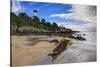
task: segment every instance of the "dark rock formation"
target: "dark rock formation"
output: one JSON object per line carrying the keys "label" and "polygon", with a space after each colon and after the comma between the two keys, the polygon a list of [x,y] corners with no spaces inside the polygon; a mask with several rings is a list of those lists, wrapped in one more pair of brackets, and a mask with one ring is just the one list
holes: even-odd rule
{"label": "dark rock formation", "polygon": [[59,42],[57,39],[54,39],[49,42],[50,43],[55,43],[56,46]]}
{"label": "dark rock formation", "polygon": [[68,43],[71,41],[69,40],[63,39],[63,41],[62,39],[56,48],[54,48],[53,53],[48,54],[48,56],[51,56],[53,61],[57,58],[57,56],[61,54],[61,53],[67,49]]}

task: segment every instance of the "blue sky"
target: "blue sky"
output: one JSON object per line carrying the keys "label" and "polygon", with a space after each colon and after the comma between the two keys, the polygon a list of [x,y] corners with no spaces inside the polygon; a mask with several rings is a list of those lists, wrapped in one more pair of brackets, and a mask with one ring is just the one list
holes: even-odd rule
{"label": "blue sky", "polygon": [[85,5],[76,5],[70,4],[54,3],[49,3],[45,2],[47,3],[42,2],[26,1],[13,1],[15,0],[12,1],[12,5],[11,9],[12,7],[12,12],[16,13],[17,14],[21,12],[25,12],[26,13],[30,16],[33,16],[33,9],[37,9],[38,11],[38,16],[41,20],[43,18],[47,20],[48,21],[52,22],[56,22],[58,25],[62,25],[68,28],[70,28],[81,31],[92,30],[96,30],[96,16],[95,11],[96,11],[95,7],[96,8],[95,6]]}
{"label": "blue sky", "polygon": [[38,11],[38,17],[40,18],[44,18],[49,21],[50,21],[54,22],[52,21],[57,22],[65,21],[65,20],[58,17],[52,18],[54,17],[49,17],[53,14],[62,13],[68,13],[72,12],[68,10],[72,9],[72,6],[68,4],[62,4],[54,3],[50,3],[36,2],[30,2],[24,1],[20,1],[20,6],[22,7],[20,11],[19,12],[15,12],[17,15],[21,10],[21,12],[25,12],[26,13],[30,16],[33,16],[33,9],[37,9]]}

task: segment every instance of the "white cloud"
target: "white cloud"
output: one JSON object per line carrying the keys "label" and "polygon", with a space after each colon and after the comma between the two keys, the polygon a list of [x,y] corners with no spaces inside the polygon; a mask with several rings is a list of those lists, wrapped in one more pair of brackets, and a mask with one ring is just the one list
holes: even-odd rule
{"label": "white cloud", "polygon": [[72,9],[71,12],[73,13],[68,13],[54,14],[49,17],[59,17],[65,19],[70,19],[68,18],[73,19],[77,19],[85,21],[87,21],[92,22],[90,21],[95,22],[96,20],[96,7],[95,6],[85,5],[72,5]]}
{"label": "white cloud", "polygon": [[69,14],[63,13],[59,14],[54,14],[49,17],[57,17],[65,19],[68,19],[71,15],[72,17],[72,13],[67,13]]}
{"label": "white cloud", "polygon": [[[69,24],[65,22],[61,22],[63,23],[58,23],[59,26],[63,25],[64,27],[69,28],[73,30],[87,32],[85,31],[90,31],[95,29],[96,31],[96,23],[87,23],[80,25]],[[70,23],[70,22],[69,21],[69,23]]]}
{"label": "white cloud", "polygon": [[[69,23],[66,21],[65,23],[63,23],[63,26],[67,27],[67,28],[70,28],[74,30],[79,30],[79,31],[86,31],[91,29],[96,29],[96,6],[90,6],[90,5],[72,5],[72,10],[73,12],[71,13],[54,14],[54,15],[52,15],[50,17],[59,17],[59,18],[62,18],[67,20],[67,19],[82,20],[82,21],[86,21],[87,23],[83,23],[82,25],[66,24],[66,22]],[[62,25],[62,23],[59,23],[59,25]],[[70,23],[70,22],[69,22]],[[73,23],[74,23],[74,22]]]}
{"label": "white cloud", "polygon": [[15,13],[16,13],[21,11],[21,8],[20,1],[12,0],[12,8],[11,6],[12,10],[11,11]]}
{"label": "white cloud", "polygon": [[72,18],[76,19],[80,19],[84,21],[95,22],[96,20],[96,6],[84,5],[72,5],[74,13],[73,12]]}

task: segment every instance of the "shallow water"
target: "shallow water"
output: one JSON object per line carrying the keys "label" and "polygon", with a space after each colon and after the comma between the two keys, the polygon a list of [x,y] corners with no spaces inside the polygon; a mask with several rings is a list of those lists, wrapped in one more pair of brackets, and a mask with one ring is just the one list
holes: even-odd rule
{"label": "shallow water", "polygon": [[94,32],[95,33],[92,32],[90,33],[86,33],[86,36],[83,36],[88,40],[84,41],[75,41],[72,47],[71,47],[67,49],[65,49],[67,50],[62,53],[61,52],[61,56],[60,54],[55,61],[50,60],[52,59],[52,58],[48,56],[46,55],[48,54],[46,54],[42,56],[41,57],[39,65],[40,64],[45,64],[60,63],[69,63],[84,62],[91,62],[96,61],[96,33]]}
{"label": "shallow water", "polygon": [[69,63],[82,62],[89,62],[96,61],[96,33],[95,32],[87,33],[85,31],[86,35],[87,36],[83,36],[88,40],[84,41],[74,41],[76,42],[72,45],[74,46],[70,48],[63,52],[58,58],[58,59],[55,60],[57,64],[58,63]]}

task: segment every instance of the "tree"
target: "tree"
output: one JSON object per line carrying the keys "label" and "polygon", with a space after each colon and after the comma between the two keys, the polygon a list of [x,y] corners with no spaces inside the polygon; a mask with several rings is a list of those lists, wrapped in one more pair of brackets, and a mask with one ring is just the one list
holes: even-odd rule
{"label": "tree", "polygon": [[43,19],[41,20],[41,24],[42,24],[44,29],[48,28],[47,27],[46,24],[46,20],[44,19]]}
{"label": "tree", "polygon": [[36,16],[33,16],[33,21],[36,23],[40,23],[40,19]]}
{"label": "tree", "polygon": [[21,18],[26,19],[30,19],[30,17],[25,13],[20,13],[17,15]]}
{"label": "tree", "polygon": [[47,29],[50,30],[51,30],[52,26],[51,28],[52,24],[49,22],[47,22],[46,25]]}
{"label": "tree", "polygon": [[58,26],[55,22],[52,24],[54,28],[58,28]]}
{"label": "tree", "polygon": [[54,22],[52,25],[53,30],[55,30],[55,31],[59,29],[57,24]]}
{"label": "tree", "polygon": [[47,20],[43,19],[42,18],[41,23],[45,23],[46,21]]}

